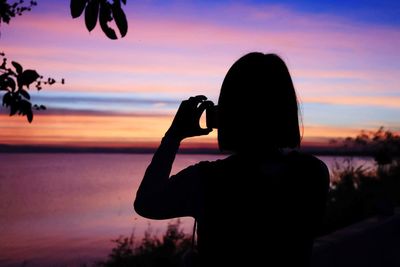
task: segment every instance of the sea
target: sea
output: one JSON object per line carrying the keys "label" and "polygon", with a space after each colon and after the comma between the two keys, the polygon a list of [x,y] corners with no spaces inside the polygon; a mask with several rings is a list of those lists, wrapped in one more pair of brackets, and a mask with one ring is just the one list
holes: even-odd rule
{"label": "sea", "polygon": [[[152,158],[152,154],[138,154],[32,153],[0,153],[0,266],[89,266],[96,262],[105,260],[115,245],[114,239],[134,235],[134,240],[139,242],[146,231],[156,236],[161,236],[169,223],[176,223],[176,220],[148,220],[136,214],[133,208],[133,203],[137,189],[145,171]],[[356,167],[361,165],[372,168],[374,164],[373,159],[368,157],[345,157],[317,156],[333,171],[336,165],[351,164]],[[189,154],[178,154],[173,166],[172,174],[200,161],[206,160],[210,161],[226,157],[225,155]],[[193,218],[179,218],[181,227],[188,235],[192,230]]]}

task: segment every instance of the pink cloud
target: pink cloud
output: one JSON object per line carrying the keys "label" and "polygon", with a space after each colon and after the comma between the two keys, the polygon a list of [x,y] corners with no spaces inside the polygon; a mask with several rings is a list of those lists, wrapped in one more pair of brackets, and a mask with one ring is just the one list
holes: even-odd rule
{"label": "pink cloud", "polygon": [[[93,62],[113,62],[131,64],[133,70],[158,72],[159,70],[163,73],[167,70],[177,70],[184,74],[189,71],[208,74],[216,70],[223,73],[239,55],[251,50],[272,51],[279,52],[287,59],[291,68],[326,69],[340,69],[341,65],[362,71],[369,70],[379,58],[389,59],[388,55],[398,57],[397,48],[400,44],[400,31],[392,28],[373,28],[360,25],[353,25],[348,21],[344,21],[334,17],[298,13],[278,6],[266,6],[262,9],[241,5],[231,7],[219,21],[196,18],[191,20],[183,16],[164,16],[160,18],[141,15],[130,16],[131,30],[126,38],[112,43],[99,32],[87,34],[82,21],[73,20],[68,17],[50,17],[43,19],[33,16],[25,20],[19,20],[14,27],[28,30],[33,33],[40,30],[44,36],[48,35],[55,39],[65,40],[65,44],[59,54],[66,54],[72,57],[82,57]],[[240,26],[231,20],[235,14],[246,14],[248,27]],[[51,53],[53,48],[50,42],[43,42],[43,53]],[[76,64],[75,60],[68,59],[72,65]],[[378,68],[385,68],[382,61]],[[376,66],[371,69],[376,71]],[[141,67],[135,67],[135,63]],[[38,50],[42,48],[33,47]]]}

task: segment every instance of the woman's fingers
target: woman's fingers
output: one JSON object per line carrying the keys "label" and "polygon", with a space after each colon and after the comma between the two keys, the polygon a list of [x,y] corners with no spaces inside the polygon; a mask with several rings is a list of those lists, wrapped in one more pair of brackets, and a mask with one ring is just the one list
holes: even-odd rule
{"label": "woman's fingers", "polygon": [[213,106],[214,104],[210,101],[203,101],[198,107],[196,111],[196,115],[199,119],[204,111],[205,110],[209,107]]}
{"label": "woman's fingers", "polygon": [[201,128],[197,131],[199,131],[198,134],[199,135],[207,135],[212,131],[214,130],[210,128]]}
{"label": "woman's fingers", "polygon": [[198,102],[196,103],[201,103],[203,101],[207,100],[207,97],[203,95],[195,95],[197,96],[193,96],[188,99],[189,101]]}
{"label": "woman's fingers", "polygon": [[212,105],[214,104],[210,101],[206,101],[207,99],[207,97],[203,95],[198,95],[191,97],[187,100],[192,106],[196,112],[196,114],[199,118],[203,112],[208,106]]}
{"label": "woman's fingers", "polygon": [[184,138],[189,137],[201,135],[206,135],[210,133],[213,129],[206,128],[204,129],[200,127],[199,121],[202,114],[206,108],[214,104],[210,101],[206,101],[207,97],[203,95],[198,95],[189,98],[189,99],[182,101],[180,107],[179,107],[171,126],[171,129],[177,133]]}

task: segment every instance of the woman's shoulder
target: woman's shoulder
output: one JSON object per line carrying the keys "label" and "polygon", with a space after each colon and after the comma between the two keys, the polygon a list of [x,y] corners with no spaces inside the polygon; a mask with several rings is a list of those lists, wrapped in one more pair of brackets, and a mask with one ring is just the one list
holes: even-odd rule
{"label": "woman's shoulder", "polygon": [[329,179],[329,171],[327,165],[321,160],[313,155],[301,152],[295,151],[294,151],[287,154],[288,159],[291,164],[290,165],[294,167],[293,171],[297,171],[302,172],[309,175],[311,174]]}
{"label": "woman's shoulder", "polygon": [[233,174],[230,172],[234,171],[236,165],[237,168],[241,163],[236,159],[236,158],[231,155],[224,158],[208,161],[207,160],[201,161],[187,168],[194,172],[197,172],[202,178],[207,177],[211,179],[215,176],[219,176],[218,177],[230,174]]}
{"label": "woman's shoulder", "polygon": [[326,168],[327,168],[326,164],[321,160],[315,156],[310,154],[298,151],[292,151],[287,153],[287,156],[290,160],[299,162],[305,164],[314,165],[315,167]]}
{"label": "woman's shoulder", "polygon": [[223,158],[212,161],[206,161],[208,160],[201,161],[191,166],[193,167],[204,170],[209,170],[221,167],[225,165],[230,163],[230,161],[232,161],[231,157],[225,157],[227,158]]}
{"label": "woman's shoulder", "polygon": [[298,179],[296,180],[301,181],[301,185],[309,190],[326,194],[329,187],[330,180],[330,176],[329,171],[327,166],[324,162],[313,155],[301,152],[294,152],[287,156],[290,157],[292,162],[291,167],[291,172],[295,174],[297,178],[298,177],[302,177],[304,179]]}

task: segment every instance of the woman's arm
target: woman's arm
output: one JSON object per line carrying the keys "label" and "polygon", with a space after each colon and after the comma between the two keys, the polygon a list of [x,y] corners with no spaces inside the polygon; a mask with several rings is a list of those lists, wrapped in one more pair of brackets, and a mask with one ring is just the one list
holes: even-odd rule
{"label": "woman's arm", "polygon": [[205,108],[209,105],[203,96],[196,96],[182,102],[179,108],[171,126],[162,140],[160,145],[155,153],[151,162],[147,169],[137,192],[134,207],[137,213],[145,217],[155,219],[164,219],[183,216],[190,216],[193,211],[190,209],[190,199],[193,195],[191,191],[193,182],[198,172],[194,166],[186,169],[173,177],[169,178],[173,163],[181,141],[188,137],[208,134],[212,129],[202,129],[199,125],[199,119]]}
{"label": "woman's arm", "polygon": [[167,207],[162,203],[169,178],[175,156],[179,148],[180,140],[170,135],[166,134],[162,140],[159,147],[155,153],[151,162],[147,168],[145,174],[137,192],[134,204],[135,211],[142,216],[155,219],[164,219]]}

